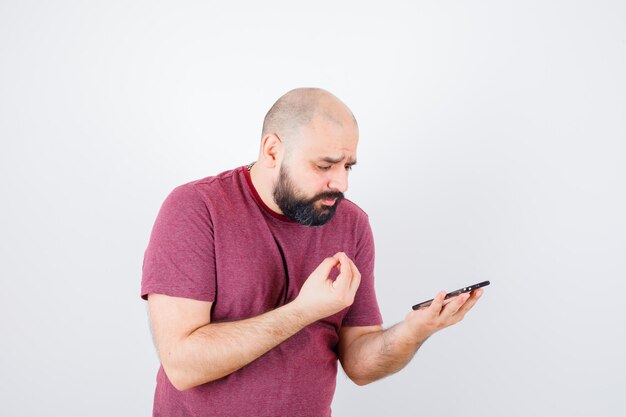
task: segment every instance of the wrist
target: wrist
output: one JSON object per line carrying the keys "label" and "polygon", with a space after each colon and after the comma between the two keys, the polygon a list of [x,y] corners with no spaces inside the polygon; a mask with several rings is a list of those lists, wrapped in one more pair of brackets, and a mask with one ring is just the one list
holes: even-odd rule
{"label": "wrist", "polygon": [[311,313],[311,309],[303,305],[299,298],[297,298],[292,301],[284,306],[287,310],[290,316],[297,320],[300,325],[304,327],[318,320],[318,318],[314,317]]}
{"label": "wrist", "polygon": [[431,333],[425,332],[423,328],[416,327],[412,325],[405,320],[399,324],[398,334],[403,343],[408,345],[412,345],[419,346],[431,336]]}

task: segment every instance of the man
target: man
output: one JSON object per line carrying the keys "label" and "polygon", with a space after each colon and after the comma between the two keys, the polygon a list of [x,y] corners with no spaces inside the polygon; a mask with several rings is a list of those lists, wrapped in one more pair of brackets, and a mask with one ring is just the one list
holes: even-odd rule
{"label": "man", "polygon": [[460,321],[481,295],[482,290],[461,295],[444,304],[444,291],[438,294],[429,308],[409,313],[404,321],[384,331],[374,291],[374,243],[366,213],[343,196],[348,187],[348,173],[356,163],[358,128],[355,118],[345,104],[325,90],[306,88],[289,91],[272,106],[264,121],[260,153],[256,163],[177,187],[167,198],[158,215],[144,259],[142,298],[147,299],[153,334],[162,365],[158,374],[154,405],[154,416],[330,416],[338,359],[347,375],[357,384],[364,385],[398,371],[408,363],[422,343],[436,331]]}

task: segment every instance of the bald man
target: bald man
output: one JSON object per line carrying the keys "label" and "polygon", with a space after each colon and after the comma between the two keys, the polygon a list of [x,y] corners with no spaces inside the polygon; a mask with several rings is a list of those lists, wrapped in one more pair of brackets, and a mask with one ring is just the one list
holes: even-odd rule
{"label": "bald man", "polygon": [[351,380],[360,385],[368,384],[404,368],[428,336],[461,320],[481,295],[482,289],[444,302],[445,292],[439,293],[429,308],[408,313],[404,321],[384,331],[374,289],[374,242],[366,213],[345,197],[349,173],[357,161],[358,125],[349,108],[327,90],[305,88],[289,91],[274,104],[265,117],[258,160],[252,164],[176,187],[166,199],[157,217],[143,263],[142,297],[147,300],[152,329],[160,360],[154,404],[154,416],[330,416],[338,360]]}

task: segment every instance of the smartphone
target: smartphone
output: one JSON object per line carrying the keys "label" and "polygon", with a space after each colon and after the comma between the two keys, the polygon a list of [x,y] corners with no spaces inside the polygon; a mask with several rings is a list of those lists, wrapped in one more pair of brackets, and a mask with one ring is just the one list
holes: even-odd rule
{"label": "smartphone", "polygon": [[[484,281],[479,283],[468,286],[451,292],[446,295],[444,299],[448,299],[459,295],[463,293],[470,292],[474,290],[479,288],[484,287],[490,284],[490,281]],[[415,305],[411,309],[416,310],[430,306],[433,300],[434,299],[428,300]]]}

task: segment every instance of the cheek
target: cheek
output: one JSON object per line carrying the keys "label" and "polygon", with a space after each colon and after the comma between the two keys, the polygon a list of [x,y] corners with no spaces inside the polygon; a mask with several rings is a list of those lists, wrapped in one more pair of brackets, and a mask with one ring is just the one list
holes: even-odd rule
{"label": "cheek", "polygon": [[310,195],[318,194],[322,192],[327,191],[327,186],[329,181],[326,174],[321,172],[313,172],[308,175],[307,181],[307,186]]}
{"label": "cheek", "polygon": [[320,173],[300,167],[297,171],[297,178],[295,175],[292,179],[299,194],[305,198],[310,198],[322,192],[326,191],[327,187],[328,181],[325,177],[324,173]]}

